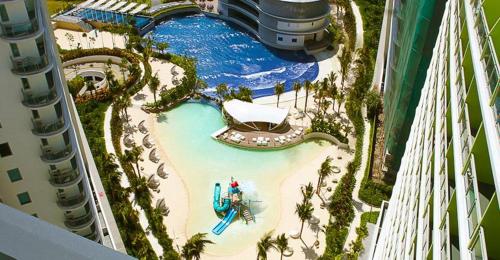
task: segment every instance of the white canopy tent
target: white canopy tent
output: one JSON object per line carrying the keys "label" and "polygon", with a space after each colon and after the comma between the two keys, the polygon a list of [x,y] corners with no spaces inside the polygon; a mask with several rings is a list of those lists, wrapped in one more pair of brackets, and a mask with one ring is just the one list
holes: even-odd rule
{"label": "white canopy tent", "polygon": [[229,115],[233,119],[239,123],[243,124],[253,129],[257,129],[257,126],[253,123],[266,123],[276,125],[273,127],[269,126],[271,130],[281,125],[286,121],[288,114],[289,110],[285,109],[277,108],[263,105],[255,104],[234,99],[223,103],[223,111]]}

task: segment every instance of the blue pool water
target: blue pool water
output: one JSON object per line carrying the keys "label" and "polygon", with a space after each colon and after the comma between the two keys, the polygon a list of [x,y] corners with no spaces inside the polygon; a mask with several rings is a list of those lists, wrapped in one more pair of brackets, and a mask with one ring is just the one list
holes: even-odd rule
{"label": "blue pool water", "polygon": [[295,81],[313,80],[317,77],[319,68],[314,58],[302,52],[279,51],[267,47],[242,29],[231,25],[221,20],[207,17],[203,15],[195,15],[184,17],[176,17],[157,26],[150,34],[156,41],[168,43],[170,52],[196,58],[198,75],[209,84],[208,92],[213,92],[216,85],[224,83],[231,87],[245,86],[251,88],[255,97],[272,95],[274,91],[274,85],[278,82],[284,82],[287,91],[291,90]]}
{"label": "blue pool water", "polygon": [[89,9],[81,9],[72,15],[74,15],[86,19],[90,20],[94,20],[107,23],[119,23],[123,24],[128,23],[131,19],[135,19],[135,27],[140,29],[149,24],[150,18],[135,15],[135,16],[130,15],[126,15],[119,13]]}

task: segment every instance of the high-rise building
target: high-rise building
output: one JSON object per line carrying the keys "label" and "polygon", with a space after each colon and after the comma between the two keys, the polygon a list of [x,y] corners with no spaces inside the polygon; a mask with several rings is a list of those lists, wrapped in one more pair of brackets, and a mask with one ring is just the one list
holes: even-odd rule
{"label": "high-rise building", "polygon": [[424,82],[426,73],[432,56],[432,52],[436,39],[446,0],[388,0],[393,2],[393,14],[390,20],[390,35],[385,65],[384,94],[384,132],[385,140],[384,144],[386,155],[386,165],[391,172],[397,171],[404,151],[404,145],[409,135],[411,126]]}
{"label": "high-rise building", "polygon": [[498,61],[500,41],[500,2],[496,0],[448,0],[436,44],[416,111],[410,134],[390,201],[384,205],[378,221],[378,227],[369,254],[372,259],[500,259],[500,210],[499,206],[500,182],[500,67]]}
{"label": "high-rise building", "polygon": [[124,251],[123,245],[98,175],[72,99],[68,92],[47,9],[47,3],[43,0],[1,0],[0,5],[0,57],[4,57],[0,63],[0,202],[94,241],[99,242],[118,250]]}

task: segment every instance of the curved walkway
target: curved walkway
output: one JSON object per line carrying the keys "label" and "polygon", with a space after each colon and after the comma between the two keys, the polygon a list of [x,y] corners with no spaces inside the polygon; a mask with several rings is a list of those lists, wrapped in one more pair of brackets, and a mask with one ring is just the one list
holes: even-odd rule
{"label": "curved walkway", "polygon": [[[360,199],[358,195],[367,165],[367,161],[369,160],[369,150],[371,126],[369,121],[365,118],[364,122],[365,126],[365,130],[363,138],[362,155],[361,164],[355,176],[356,181],[352,196],[353,200],[355,216],[349,228],[349,232],[344,245],[344,250],[349,250],[351,243],[356,240],[358,236],[355,229],[361,224],[361,216],[363,213],[371,211],[378,208],[367,204]],[[358,49],[363,47],[364,38],[363,21],[360,13],[359,8],[355,2],[351,1],[350,3],[352,8],[356,23],[356,40],[355,47]],[[364,111],[363,116],[366,117],[366,111]]]}

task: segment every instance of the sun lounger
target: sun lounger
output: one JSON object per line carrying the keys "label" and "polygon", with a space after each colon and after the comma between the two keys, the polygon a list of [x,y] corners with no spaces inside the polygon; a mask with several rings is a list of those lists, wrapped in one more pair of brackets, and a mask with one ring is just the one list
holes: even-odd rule
{"label": "sun lounger", "polygon": [[281,140],[277,137],[275,137],[274,140],[275,142],[279,142]]}
{"label": "sun lounger", "polygon": [[298,129],[301,133],[303,130],[303,128],[301,127]]}
{"label": "sun lounger", "polygon": [[289,138],[286,139],[288,143],[289,142],[293,141]]}
{"label": "sun lounger", "polygon": [[239,139],[243,141],[247,138],[246,137],[242,135],[241,134]]}
{"label": "sun lounger", "polygon": [[255,138],[252,138],[252,142],[257,142],[257,138],[253,137]]}
{"label": "sun lounger", "polygon": [[268,137],[266,137],[265,140],[266,142],[270,142],[270,138]]}
{"label": "sun lounger", "polygon": [[298,136],[294,133],[293,135],[292,133],[292,137],[295,138]]}
{"label": "sun lounger", "polygon": [[293,137],[291,135],[287,135],[287,139],[291,139]]}
{"label": "sun lounger", "polygon": [[293,132],[297,135],[300,135],[301,133],[301,131],[297,130],[296,130]]}
{"label": "sun lounger", "polygon": [[285,144],[285,141],[282,139],[280,139],[279,143],[280,141],[280,144]]}

